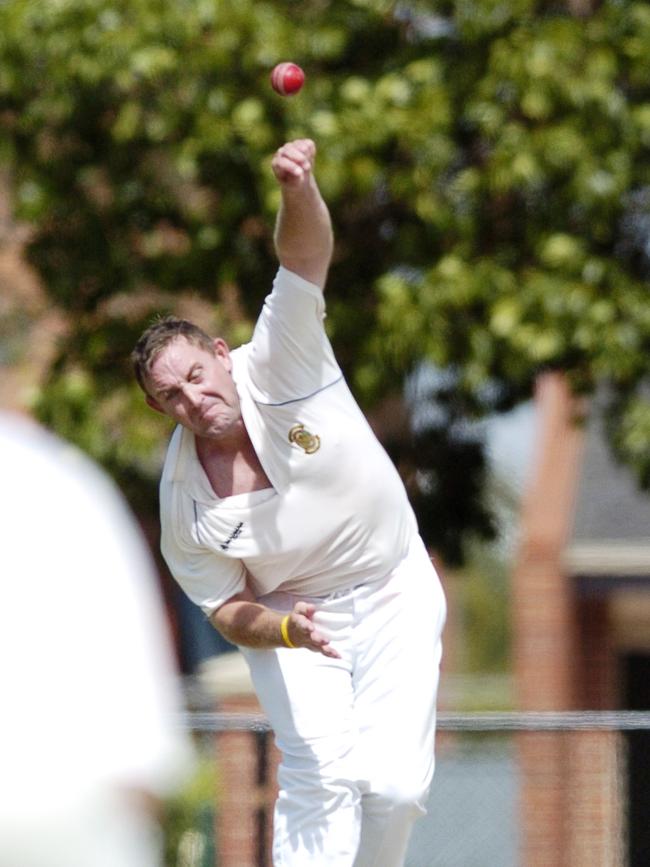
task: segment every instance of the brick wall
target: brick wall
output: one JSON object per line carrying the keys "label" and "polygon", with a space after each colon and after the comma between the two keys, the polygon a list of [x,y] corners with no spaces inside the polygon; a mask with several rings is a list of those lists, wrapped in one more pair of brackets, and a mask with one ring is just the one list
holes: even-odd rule
{"label": "brick wall", "polygon": [[[522,506],[520,543],[513,575],[513,639],[515,682],[519,708],[529,711],[555,711],[615,707],[615,656],[611,645],[607,599],[580,598],[563,569],[563,553],[571,530],[577,482],[582,454],[583,432],[578,423],[585,407],[572,396],[562,374],[552,373],[540,377],[536,393],[538,432],[535,468]],[[521,803],[521,867],[614,867],[622,863],[623,825],[621,787],[623,758],[620,735],[608,732],[522,733],[518,739]]]}
{"label": "brick wall", "polygon": [[[276,777],[280,754],[274,744],[272,734],[246,731],[232,731],[216,734],[218,782],[216,821],[217,864],[221,867],[272,867],[271,853],[273,808],[277,795]],[[219,711],[237,713],[260,713],[259,705],[254,695],[241,694],[224,698],[219,705]]]}

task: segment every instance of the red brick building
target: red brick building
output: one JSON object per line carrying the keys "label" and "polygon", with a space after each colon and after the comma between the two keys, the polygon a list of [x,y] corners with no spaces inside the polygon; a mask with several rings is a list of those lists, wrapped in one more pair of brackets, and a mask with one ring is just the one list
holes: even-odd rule
{"label": "red brick building", "polygon": [[[598,397],[588,405],[573,398],[561,374],[547,374],[540,379],[537,390],[537,440],[534,466],[522,508],[520,543],[513,578],[514,665],[519,708],[529,711],[650,709],[650,495],[640,492],[629,470],[617,463],[606,445]],[[526,867],[614,867],[643,867],[650,862],[650,732],[624,736],[616,732],[522,734],[520,741],[522,796],[522,864]]]}

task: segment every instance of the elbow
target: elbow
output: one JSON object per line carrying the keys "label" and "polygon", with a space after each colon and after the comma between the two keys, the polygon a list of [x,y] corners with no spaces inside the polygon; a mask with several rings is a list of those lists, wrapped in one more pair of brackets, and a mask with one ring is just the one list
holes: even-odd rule
{"label": "elbow", "polygon": [[246,626],[246,614],[250,609],[251,603],[255,604],[255,597],[247,587],[245,590],[230,597],[210,614],[209,619],[214,628],[227,640],[235,644],[241,644],[242,626]]}
{"label": "elbow", "polygon": [[208,618],[213,627],[227,640],[236,643],[233,636],[233,632],[234,620],[232,606],[226,602],[212,612]]}
{"label": "elbow", "polygon": [[324,289],[331,259],[331,249],[316,256],[298,258],[294,256],[287,256],[280,253],[279,258],[280,264],[288,270],[297,275],[323,289]]}

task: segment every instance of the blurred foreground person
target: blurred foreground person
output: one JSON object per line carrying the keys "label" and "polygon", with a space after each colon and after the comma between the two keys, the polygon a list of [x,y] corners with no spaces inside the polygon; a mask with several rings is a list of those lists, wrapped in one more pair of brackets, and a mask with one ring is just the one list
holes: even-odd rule
{"label": "blurred foreground person", "polygon": [[161,604],[157,594],[151,560],[131,515],[107,477],[84,456],[27,421],[0,414],[0,527],[0,677],[3,705],[0,733],[0,867],[158,867],[161,863],[159,833],[152,806],[178,784],[189,766],[190,746],[178,727],[181,704]]}

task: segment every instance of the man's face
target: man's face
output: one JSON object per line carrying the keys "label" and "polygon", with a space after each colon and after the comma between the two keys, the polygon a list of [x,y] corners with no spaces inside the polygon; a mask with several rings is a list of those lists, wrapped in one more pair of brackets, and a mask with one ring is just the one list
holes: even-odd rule
{"label": "man's face", "polygon": [[153,363],[147,378],[147,402],[153,408],[167,415],[200,437],[219,438],[235,433],[241,425],[241,412],[239,398],[231,375],[232,365],[227,345],[220,338],[214,341],[215,355],[190,343],[182,336],[174,340],[160,352]]}

